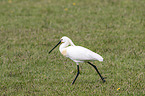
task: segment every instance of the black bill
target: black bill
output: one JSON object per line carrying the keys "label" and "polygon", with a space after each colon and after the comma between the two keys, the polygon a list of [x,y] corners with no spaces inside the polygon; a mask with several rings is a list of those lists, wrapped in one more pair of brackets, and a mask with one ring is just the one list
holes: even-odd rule
{"label": "black bill", "polygon": [[57,44],[49,51],[49,55],[61,42],[61,39],[58,43],[59,44]]}

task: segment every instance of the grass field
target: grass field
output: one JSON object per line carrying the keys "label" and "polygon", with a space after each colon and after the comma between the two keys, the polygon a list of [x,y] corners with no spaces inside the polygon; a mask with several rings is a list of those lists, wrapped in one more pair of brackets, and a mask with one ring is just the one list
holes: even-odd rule
{"label": "grass field", "polygon": [[[0,0],[0,96],[37,96],[47,95],[50,96],[54,95],[59,96],[96,96],[143,96],[145,93],[145,48],[145,0]],[[51,54],[47,54],[50,50],[59,40],[63,36],[67,36],[77,45],[83,46],[99,54],[104,58],[103,62],[95,61],[91,62],[96,65],[103,76],[106,77],[106,83],[103,84],[99,76],[91,66],[86,63],[80,63],[80,75],[73,86],[71,84],[77,73],[77,68],[76,63],[61,55],[57,47]]]}

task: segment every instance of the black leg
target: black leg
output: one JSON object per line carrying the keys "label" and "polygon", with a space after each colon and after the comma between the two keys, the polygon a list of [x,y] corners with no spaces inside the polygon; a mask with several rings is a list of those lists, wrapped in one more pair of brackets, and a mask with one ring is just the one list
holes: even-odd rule
{"label": "black leg", "polygon": [[103,77],[102,77],[96,66],[89,62],[88,63],[92,66],[93,66],[103,81],[104,83],[105,81]]}
{"label": "black leg", "polygon": [[73,79],[72,86],[75,82],[75,81],[77,78],[79,74],[79,65],[77,65],[78,72],[74,80]]}

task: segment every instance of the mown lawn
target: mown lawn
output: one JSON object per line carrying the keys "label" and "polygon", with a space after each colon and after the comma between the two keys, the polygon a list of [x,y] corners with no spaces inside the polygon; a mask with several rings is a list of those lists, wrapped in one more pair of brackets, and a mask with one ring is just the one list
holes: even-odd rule
{"label": "mown lawn", "polygon": [[[144,76],[145,70],[145,13],[145,0],[0,0],[0,78],[0,96],[22,96],[26,95],[31,96],[40,96],[45,95],[50,96],[54,95],[59,96],[59,95],[66,96],[108,96],[106,95],[115,96],[143,96],[145,93],[145,80]],[[59,40],[63,36],[67,36],[73,41],[75,45],[83,46],[99,54],[104,58],[103,62],[95,61],[91,62],[96,65],[101,73],[106,79],[107,82],[103,83],[102,82],[99,76],[91,66],[86,63],[80,63],[80,71],[81,73],[73,86],[71,84],[77,72],[77,67],[75,63],[69,59],[62,56],[57,47],[51,54],[47,54],[51,49]]]}

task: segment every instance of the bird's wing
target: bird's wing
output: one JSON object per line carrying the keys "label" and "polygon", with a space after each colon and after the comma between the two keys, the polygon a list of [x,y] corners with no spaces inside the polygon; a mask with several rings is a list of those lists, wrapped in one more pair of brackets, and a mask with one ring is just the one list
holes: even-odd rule
{"label": "bird's wing", "polygon": [[86,48],[79,46],[69,46],[71,47],[67,47],[67,57],[68,57],[73,60],[83,61],[92,60],[96,60],[103,61],[103,58],[98,54]]}

